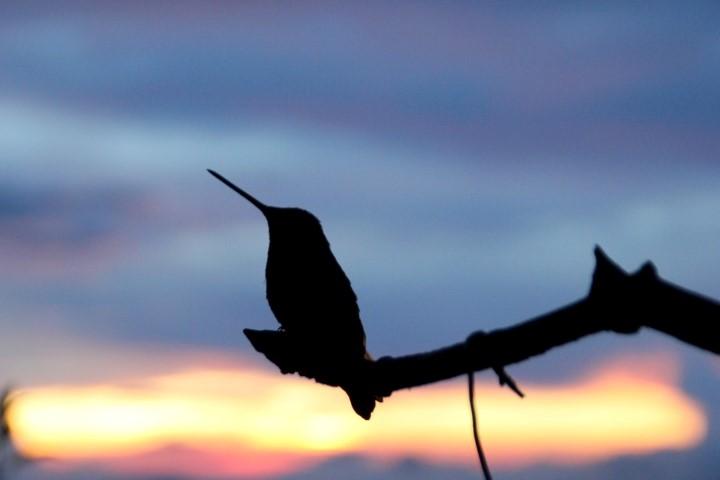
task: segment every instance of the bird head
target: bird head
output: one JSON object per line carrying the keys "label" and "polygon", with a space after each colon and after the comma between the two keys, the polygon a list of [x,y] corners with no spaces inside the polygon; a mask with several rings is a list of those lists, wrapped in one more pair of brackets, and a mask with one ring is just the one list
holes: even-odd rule
{"label": "bird head", "polygon": [[278,207],[267,205],[234,184],[221,175],[211,169],[207,171],[234,191],[239,194],[261,211],[267,220],[271,236],[299,240],[299,237],[315,237],[319,236],[324,237],[319,220],[311,213],[306,210],[298,208],[294,208]]}

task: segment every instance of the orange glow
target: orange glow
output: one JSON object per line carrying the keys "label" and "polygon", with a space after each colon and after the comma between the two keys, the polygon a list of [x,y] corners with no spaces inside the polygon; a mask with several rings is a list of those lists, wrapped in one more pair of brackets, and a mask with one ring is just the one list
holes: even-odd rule
{"label": "orange glow", "polygon": [[[647,453],[663,449],[682,449],[697,445],[704,437],[707,427],[705,415],[698,405],[673,386],[645,379],[640,375],[619,371],[607,370],[575,385],[556,387],[525,386],[529,397],[520,400],[494,386],[481,386],[476,392],[480,427],[487,451],[497,466],[520,467],[536,462],[572,463],[593,461],[629,453]],[[376,419],[382,425],[383,435],[373,438],[371,450],[379,454],[401,448],[404,453],[444,461],[450,459],[475,461],[470,436],[467,400],[459,386],[452,394],[444,389],[436,387],[424,391],[398,395],[397,405],[390,404],[379,412]]]}
{"label": "orange glow", "polygon": [[[380,458],[411,455],[442,462],[475,462],[464,381],[456,381],[395,394],[380,405],[369,423],[354,415],[343,392],[299,378],[240,367],[200,368],[137,380],[130,384],[44,387],[26,390],[18,397],[11,418],[20,446],[30,454],[74,461],[102,461],[121,466],[123,457],[145,458],[139,465],[178,469],[192,458],[215,458],[209,462],[196,463],[216,465],[216,474],[253,474],[286,472],[323,455],[357,452]],[[678,388],[677,361],[668,357],[653,357],[651,362],[614,362],[574,384],[548,386],[523,384],[528,396],[523,401],[493,384],[479,384],[476,393],[482,437],[496,467],[515,468],[535,462],[588,462],[621,454],[693,447],[703,439],[707,426],[703,410]],[[644,368],[629,371],[629,366],[652,365],[666,374],[656,375]]]}

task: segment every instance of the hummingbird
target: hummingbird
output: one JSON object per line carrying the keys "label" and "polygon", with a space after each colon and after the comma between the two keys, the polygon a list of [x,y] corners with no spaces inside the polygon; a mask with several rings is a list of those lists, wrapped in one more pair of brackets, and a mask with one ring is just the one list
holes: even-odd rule
{"label": "hummingbird", "polygon": [[358,381],[355,374],[363,364],[373,360],[366,349],[366,338],[360,316],[356,295],[348,278],[333,254],[317,217],[304,209],[271,206],[261,202],[213,170],[208,169],[209,173],[247,200],[265,216],[269,231],[269,244],[265,272],[267,301],[283,332],[297,345],[302,345],[303,361],[326,383],[340,386],[347,394],[355,413],[368,420],[377,402],[383,398],[371,392]]}

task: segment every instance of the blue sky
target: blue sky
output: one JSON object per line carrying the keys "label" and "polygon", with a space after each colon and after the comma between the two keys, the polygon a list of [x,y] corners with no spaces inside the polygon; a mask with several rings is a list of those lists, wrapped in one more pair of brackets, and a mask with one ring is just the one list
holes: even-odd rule
{"label": "blue sky", "polygon": [[[98,365],[78,358],[68,365],[41,352],[92,357],[96,345],[148,346],[157,350],[217,350],[254,359],[240,329],[276,327],[264,298],[263,267],[267,238],[262,216],[204,172],[212,167],[269,204],[306,207],[321,219],[334,251],[356,288],[372,354],[407,354],[462,340],[470,331],[507,326],[574,300],[586,292],[593,264],[592,247],[597,243],[629,270],[652,258],[665,278],[718,299],[720,208],[720,6],[714,2],[634,4],[608,1],[581,8],[573,3],[365,2],[348,5],[332,2],[128,2],[3,2],[0,11],[0,257],[6,273],[0,281],[0,344],[8,354],[0,376],[26,383],[96,378]],[[717,362],[661,336],[643,333],[634,338],[595,338],[516,368],[527,379],[563,379],[583,365],[627,351],[673,351],[682,358],[686,369],[703,372],[692,394],[709,408],[717,387]],[[126,368],[157,368],[141,359]]]}

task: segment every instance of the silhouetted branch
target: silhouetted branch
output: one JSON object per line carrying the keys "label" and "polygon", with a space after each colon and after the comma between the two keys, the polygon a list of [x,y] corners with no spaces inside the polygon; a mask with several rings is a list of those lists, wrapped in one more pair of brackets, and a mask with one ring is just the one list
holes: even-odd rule
{"label": "silhouetted branch", "polygon": [[[655,329],[701,349],[720,355],[720,303],[667,282],[659,277],[653,264],[647,261],[636,273],[627,274],[597,246],[595,250],[596,265],[590,290],[586,297],[559,309],[511,327],[486,332],[482,331],[473,333],[463,342],[433,351],[400,357],[384,357],[375,362],[368,362],[363,371],[354,372],[380,396],[387,396],[397,390],[425,385],[465,374],[470,371],[478,371],[491,368],[497,371],[506,365],[518,363],[557,347],[600,332],[631,334],[644,327]],[[295,350],[292,343],[285,342],[282,331],[260,331],[246,329],[245,333],[255,348],[279,367],[283,373],[297,373],[327,384],[303,366],[303,352]],[[501,383],[509,380],[500,375]]]}

